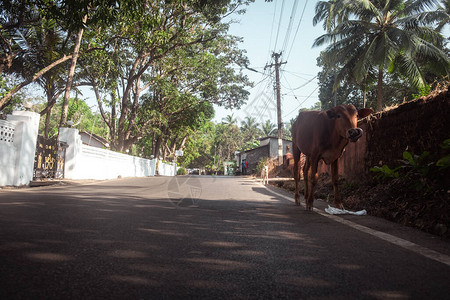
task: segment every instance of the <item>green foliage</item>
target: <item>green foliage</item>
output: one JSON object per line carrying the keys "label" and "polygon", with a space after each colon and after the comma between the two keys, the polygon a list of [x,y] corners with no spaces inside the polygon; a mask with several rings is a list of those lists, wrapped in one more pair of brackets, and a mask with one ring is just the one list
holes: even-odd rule
{"label": "green foliage", "polygon": [[412,96],[415,100],[416,99],[420,97],[429,95],[431,91],[431,85],[427,85],[419,89],[417,93],[412,94]]}
{"label": "green foliage", "polygon": [[428,151],[425,151],[418,155],[408,151],[403,151],[403,159],[399,160],[400,165],[392,169],[386,165],[370,168],[370,171],[376,173],[375,178],[376,179],[384,182],[391,179],[398,178],[407,182],[410,188],[415,190],[428,192],[437,188],[442,188],[446,181],[450,167],[450,139],[446,139],[441,145],[443,152],[441,155],[432,154]]}
{"label": "green foliage", "polygon": [[436,162],[436,166],[438,167],[440,171],[448,170],[450,167],[450,139],[447,139],[442,143],[441,148],[447,153]]}
{"label": "green foliage", "polygon": [[404,168],[406,173],[410,176],[421,176],[425,177],[429,175],[431,167],[436,163],[430,160],[430,154],[428,151],[424,151],[421,155],[416,155],[407,151],[403,151],[403,160],[399,160],[402,164],[402,168]]}
{"label": "green foliage", "polygon": [[178,175],[187,175],[187,170],[185,168],[181,167],[179,169],[178,167],[177,174]]}
{"label": "green foliage", "polygon": [[[71,105],[68,118],[92,131],[93,122],[86,124],[86,117],[105,124],[111,139],[111,145],[114,150],[136,149],[134,145],[139,144],[139,152],[157,156],[170,157],[177,148],[182,146],[204,122],[211,119],[214,113],[212,104],[238,109],[246,100],[249,93],[246,88],[252,84],[242,72],[243,66],[249,65],[244,50],[239,49],[240,38],[231,36],[227,33],[229,26],[224,20],[225,15],[243,12],[240,8],[253,1],[230,0],[212,1],[193,1],[189,0],[169,1],[112,1],[107,0],[58,2],[52,1],[24,1],[8,0],[0,8],[2,16],[0,27],[4,25],[12,26],[10,31],[2,29],[2,37],[11,53],[0,53],[0,74],[5,70],[27,79],[59,58],[72,54],[72,34],[84,26],[80,54],[74,79],[74,87],[78,84],[89,85],[94,89],[103,119],[91,118],[83,106]],[[46,91],[48,105],[54,101],[61,90],[61,82],[65,80],[66,70],[61,64],[47,72],[38,82]],[[13,68],[6,68],[4,64],[8,58],[15,58]],[[80,24],[84,16],[88,16],[86,24]],[[56,131],[57,125],[51,130]]]}
{"label": "green foliage", "polygon": [[399,167],[393,169],[389,168],[385,163],[382,167],[377,166],[370,168],[370,171],[377,173],[375,177],[377,179],[383,181],[394,178],[398,178],[399,176],[399,172],[397,171],[401,168]]}
{"label": "green foliage", "polygon": [[268,158],[266,157],[262,158],[261,158],[258,163],[256,167],[256,172],[257,174],[261,174],[261,172],[266,164],[268,160]]}
{"label": "green foliage", "polygon": [[[394,74],[393,78],[399,83],[406,83],[415,89],[423,88],[431,82],[448,75],[450,64],[444,38],[440,32],[441,28],[435,24],[448,23],[448,15],[440,6],[420,5],[421,1],[360,1],[330,0],[328,1],[319,1],[316,6],[315,24],[323,21],[323,26],[327,33],[317,38],[313,46],[330,45],[321,53],[320,62],[325,68],[319,79],[325,86],[332,87],[331,91],[336,92],[336,96],[345,101],[341,95],[351,91],[352,85],[360,88],[362,96],[372,90],[372,95],[366,94],[371,101],[376,97],[378,111],[382,109],[382,104],[390,93],[383,88],[387,85],[386,74]],[[325,90],[321,90],[321,102],[327,102],[325,95]]]}
{"label": "green foliage", "polygon": [[[83,99],[69,98],[68,120],[75,122],[73,127],[81,131],[85,131],[90,132],[109,140],[108,134],[108,130],[105,123],[103,121],[100,114],[93,112]],[[58,133],[59,118],[61,113],[61,99],[56,105],[52,111],[49,122],[50,126],[49,137],[56,136]],[[38,112],[44,109],[46,105],[45,101],[41,99],[40,102],[35,104],[32,108],[37,112]],[[40,120],[39,133],[43,135],[45,126],[45,118],[41,116]]]}
{"label": "green foliage", "polygon": [[245,143],[240,149],[240,151],[244,151],[256,148],[257,147],[259,147],[260,143],[260,141],[258,140],[253,140],[255,141],[250,141]]}
{"label": "green foliage", "polygon": [[259,139],[263,133],[259,127],[259,123],[257,123],[255,118],[253,117],[247,116],[244,121],[241,122],[241,126],[240,129],[243,136],[243,140],[245,143],[243,147],[240,149],[246,150],[259,146]]}
{"label": "green foliage", "polygon": [[[30,103],[33,99],[29,96],[29,92],[25,91],[26,90],[21,90],[11,98],[8,105],[0,110],[2,113],[7,114],[11,114],[14,109],[21,108],[21,103],[26,103],[24,102],[30,101]],[[1,74],[0,75],[0,96],[2,96],[6,94],[10,89],[14,88],[15,84],[15,79],[10,76],[5,76]]]}
{"label": "green foliage", "polygon": [[261,126],[261,131],[264,137],[265,136],[269,136],[276,135],[277,133],[277,126],[270,121],[271,120],[266,120],[266,122],[262,123]]}

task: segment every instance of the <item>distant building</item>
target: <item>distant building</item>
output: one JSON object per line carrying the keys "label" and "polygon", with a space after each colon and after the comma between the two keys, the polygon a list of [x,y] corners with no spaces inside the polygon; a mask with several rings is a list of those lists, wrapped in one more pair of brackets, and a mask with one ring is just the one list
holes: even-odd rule
{"label": "distant building", "polygon": [[86,145],[99,148],[109,148],[109,144],[107,140],[95,134],[88,132],[83,131],[79,133],[82,143]]}
{"label": "distant building", "polygon": [[[278,138],[273,136],[269,136],[260,139],[260,146],[253,149],[248,150],[241,152],[236,152],[235,157],[238,168],[241,173],[242,171],[242,161],[245,159],[247,162],[247,174],[251,174],[256,172],[256,168],[259,162],[263,158],[278,158]],[[282,139],[283,145],[283,155],[286,155],[286,146],[289,146],[289,149],[292,149],[292,142],[286,139]]]}

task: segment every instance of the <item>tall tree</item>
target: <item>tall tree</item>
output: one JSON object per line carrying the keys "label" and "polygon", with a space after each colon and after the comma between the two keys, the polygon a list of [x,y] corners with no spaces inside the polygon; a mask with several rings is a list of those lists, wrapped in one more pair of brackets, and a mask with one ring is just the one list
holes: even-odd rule
{"label": "tall tree", "polygon": [[[71,63],[68,74],[67,79],[66,88],[65,86],[63,105],[60,122],[60,127],[62,127],[66,124],[70,93],[72,87],[73,79],[78,58],[84,30],[82,26],[78,31],[75,40],[74,46]],[[87,20],[87,13],[83,18],[83,25]]]}
{"label": "tall tree", "polygon": [[222,123],[229,125],[235,125],[237,123],[237,119],[234,116],[234,114],[230,114],[230,115],[225,116],[227,117],[222,118]]}
{"label": "tall tree", "polygon": [[[14,63],[8,71],[26,79],[30,79],[34,74],[39,72],[39,70],[48,66],[63,53],[69,51],[70,43],[64,31],[52,20],[41,19],[38,26],[32,26],[23,30],[16,40],[16,44],[21,49],[22,54],[14,59]],[[49,131],[51,111],[63,89],[64,80],[65,80],[63,64],[51,69],[36,80],[37,84],[43,88],[47,100],[47,104],[40,114],[45,116],[45,123],[44,136],[48,137]]]}
{"label": "tall tree", "polygon": [[[5,72],[17,74],[11,67],[14,65],[14,59],[20,59],[24,55],[28,55],[27,51],[34,51],[35,49],[19,45],[17,41],[27,42],[25,33],[34,27],[42,26],[42,22],[54,21],[57,26],[65,31],[67,36],[71,36],[73,32],[79,32],[87,26],[93,31],[102,26],[106,26],[115,19],[115,14],[119,9],[124,10],[120,4],[123,1],[108,0],[67,1],[37,0],[22,1],[18,0],[3,0],[0,6],[0,14],[2,17],[0,20],[0,63],[0,72]],[[54,68],[61,64],[74,59],[72,52],[65,52],[60,54],[57,58],[46,66],[41,68],[36,72],[26,69],[22,72],[27,74],[23,81],[2,95],[0,99],[0,110],[6,106],[11,98],[21,89],[37,80],[42,76]],[[90,46],[84,49],[84,53],[97,50],[99,48]],[[83,17],[90,16],[87,20]]]}
{"label": "tall tree", "polygon": [[416,88],[424,87],[426,83],[421,62],[426,60],[432,67],[436,75],[447,75],[449,71],[449,60],[447,55],[443,50],[443,36],[437,31],[426,26],[431,20],[425,16],[429,13],[425,9],[439,2],[431,0],[425,1],[383,0],[378,1],[362,0],[349,1],[343,0],[336,0],[352,19],[338,19],[338,24],[334,29],[318,38],[313,45],[317,46],[327,43],[331,43],[325,51],[325,59],[328,65],[333,65],[332,61],[335,61],[340,69],[336,83],[349,76],[353,77],[357,82],[362,83],[366,77],[375,74],[377,81],[377,110],[381,110],[383,103],[383,80],[387,71],[397,72],[406,78]]}
{"label": "tall tree", "polygon": [[[238,40],[226,34],[228,26],[217,21],[210,13],[216,9],[206,5],[198,6],[196,1],[185,1],[168,2],[164,1],[140,2],[127,3],[135,9],[126,9],[136,13],[119,15],[115,27],[99,31],[97,36],[92,37],[93,42],[103,45],[110,55],[100,58],[108,68],[98,68],[98,55],[89,61],[84,62],[85,78],[91,81],[93,88],[99,90],[97,94],[101,112],[111,131],[112,145],[119,151],[127,149],[145,133],[149,127],[157,127],[159,131],[168,131],[169,120],[182,115],[184,109],[191,109],[198,102],[208,102],[231,107],[239,107],[249,94],[244,89],[249,83],[246,77],[231,68],[236,65],[245,65],[247,61],[242,52],[236,47]],[[103,107],[104,99],[101,94],[110,96],[109,105],[112,111],[109,116]],[[111,82],[101,82],[97,79],[107,76],[117,76]],[[219,18],[226,12],[227,4],[235,1],[223,1],[223,10],[219,11]]]}
{"label": "tall tree", "polygon": [[240,129],[243,134],[244,142],[253,142],[257,140],[261,135],[261,131],[258,127],[260,123],[257,123],[255,118],[248,116],[246,116],[244,121],[241,121],[241,125]]}
{"label": "tall tree", "polygon": [[277,126],[269,121],[271,120],[266,120],[265,122],[261,124],[261,130],[263,135],[266,136],[270,136],[276,134],[277,130]]}

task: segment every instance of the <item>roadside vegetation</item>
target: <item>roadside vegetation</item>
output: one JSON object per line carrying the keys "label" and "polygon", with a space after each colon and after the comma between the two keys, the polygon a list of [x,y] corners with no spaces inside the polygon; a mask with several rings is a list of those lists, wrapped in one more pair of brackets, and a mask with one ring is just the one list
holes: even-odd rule
{"label": "roadside vegetation", "polygon": [[[214,115],[213,104],[236,110],[246,103],[252,84],[242,71],[250,64],[244,50],[239,48],[241,38],[228,34],[230,16],[243,13],[254,0],[194,0],[160,1],[116,0],[61,1],[51,0],[5,0],[0,7],[0,113],[6,114],[28,102],[34,103],[32,110],[41,114],[41,134],[48,137],[58,135],[58,128],[72,121],[77,129],[92,132],[106,139],[112,150],[172,161],[176,150],[184,150],[184,156],[177,159],[182,167],[203,167],[215,171],[221,168],[222,162],[232,160],[235,152],[259,146],[259,137],[276,135],[277,126],[270,120],[256,120],[251,115],[240,121],[231,114],[217,124],[212,122]],[[319,75],[319,102],[309,109],[326,109],[335,105],[351,103],[358,107],[370,107],[378,110],[413,99],[428,92],[449,74],[448,44],[449,10],[448,1],[430,0],[353,1],[331,0],[317,2],[314,23],[327,31],[314,44],[327,46],[317,60],[322,69]],[[87,87],[95,96],[96,104],[90,107],[86,104],[84,92]],[[283,136],[289,139],[292,120],[283,127]],[[31,87],[40,86],[43,95],[31,94]]]}

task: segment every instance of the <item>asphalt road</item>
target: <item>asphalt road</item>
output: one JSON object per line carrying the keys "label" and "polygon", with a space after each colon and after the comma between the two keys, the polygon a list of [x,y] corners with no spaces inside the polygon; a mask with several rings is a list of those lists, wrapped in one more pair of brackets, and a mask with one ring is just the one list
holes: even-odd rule
{"label": "asphalt road", "polygon": [[[450,299],[450,243],[420,232],[368,216],[330,217],[298,207],[284,197],[247,178],[197,177],[161,177],[115,180],[85,184],[73,183],[65,185],[15,190],[6,189],[0,190],[0,299]],[[315,201],[316,207],[323,208],[323,203]]]}

